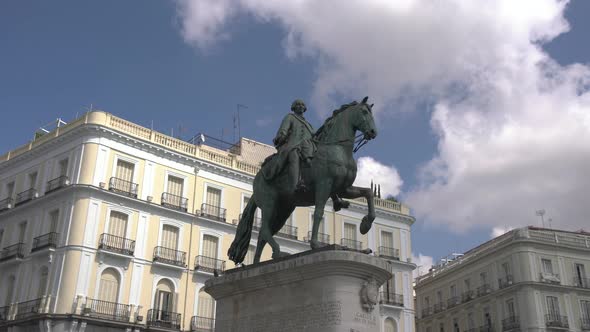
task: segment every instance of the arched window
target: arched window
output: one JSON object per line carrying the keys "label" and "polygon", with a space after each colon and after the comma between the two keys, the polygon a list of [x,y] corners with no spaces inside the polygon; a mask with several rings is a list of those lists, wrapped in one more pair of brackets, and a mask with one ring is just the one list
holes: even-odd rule
{"label": "arched window", "polygon": [[111,211],[108,230],[108,234],[123,238],[126,236],[126,231],[128,218],[127,214],[116,211]]}
{"label": "arched window", "polygon": [[198,301],[197,316],[205,318],[214,318],[215,303],[214,299],[207,293],[201,288],[198,295]]}
{"label": "arched window", "polygon": [[39,284],[38,287],[37,298],[41,298],[46,295],[45,294],[47,286],[48,278],[48,268],[44,266],[40,270]]}
{"label": "arched window", "polygon": [[154,308],[159,311],[166,312],[174,312],[174,301],[175,303],[174,294],[175,296],[174,285],[169,280],[163,279],[158,282],[156,289],[156,295],[154,301]]}
{"label": "arched window", "polygon": [[6,295],[4,303],[5,306],[10,305],[12,302],[13,293],[15,286],[15,278],[14,276],[10,276],[8,279],[8,281],[6,291]]}
{"label": "arched window", "polygon": [[118,302],[119,289],[120,281],[118,272],[112,268],[107,268],[102,272],[100,280],[99,289],[99,294],[98,299],[103,301],[112,302]]}
{"label": "arched window", "polygon": [[396,325],[395,321],[391,318],[386,318],[384,322],[384,332],[396,332]]}

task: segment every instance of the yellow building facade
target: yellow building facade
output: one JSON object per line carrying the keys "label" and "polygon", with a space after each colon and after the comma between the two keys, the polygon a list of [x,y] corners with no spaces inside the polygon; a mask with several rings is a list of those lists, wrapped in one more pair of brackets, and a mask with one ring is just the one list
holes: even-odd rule
{"label": "yellow building facade", "polygon": [[[214,148],[205,141],[195,145],[143,127],[105,112],[95,110],[0,157],[0,331],[135,331],[156,330],[213,331],[215,318],[215,302],[202,288],[206,280],[236,266],[226,258],[240,214],[252,192],[252,182],[261,162],[275,150],[272,146],[242,138],[239,144],[227,149]],[[353,200],[349,209],[336,212],[327,207],[320,237],[327,243],[334,243],[360,249],[370,248],[389,262],[394,276],[382,289],[380,326],[383,331],[414,331],[414,312],[411,288],[411,227],[414,220],[405,204],[376,198],[377,217],[370,232],[362,236],[358,230],[367,205],[361,200]],[[293,253],[309,250],[308,238],[311,227],[313,208],[296,208],[285,227],[275,236],[283,251]],[[256,223],[245,264],[251,263],[257,238]],[[267,245],[262,260],[270,259],[271,251]]]}

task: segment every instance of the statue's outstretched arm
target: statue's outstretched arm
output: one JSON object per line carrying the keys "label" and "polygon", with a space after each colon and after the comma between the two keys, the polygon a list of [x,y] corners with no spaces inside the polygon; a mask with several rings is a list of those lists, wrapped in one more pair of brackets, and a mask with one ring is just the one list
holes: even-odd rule
{"label": "statue's outstretched arm", "polygon": [[292,124],[290,116],[285,116],[280,126],[274,139],[273,140],[274,145],[278,147],[278,146],[282,145],[285,141],[287,139],[289,130]]}

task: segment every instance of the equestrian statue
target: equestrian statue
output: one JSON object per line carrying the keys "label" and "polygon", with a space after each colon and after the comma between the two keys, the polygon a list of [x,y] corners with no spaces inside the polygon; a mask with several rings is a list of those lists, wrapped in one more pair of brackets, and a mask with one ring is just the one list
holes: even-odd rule
{"label": "equestrian statue", "polygon": [[[260,207],[262,214],[258,240],[253,263],[259,263],[264,246],[268,243],[272,248],[272,259],[288,255],[280,251],[280,245],[272,238],[284,225],[297,206],[315,206],[310,246],[313,250],[322,246],[318,238],[319,227],[324,213],[324,208],[329,198],[333,201],[334,210],[348,207],[349,203],[342,199],[366,198],[369,213],[361,220],[360,232],[365,235],[370,229],[375,218],[373,191],[369,188],[353,186],[357,172],[357,166],[352,154],[370,140],[376,138],[377,132],[372,113],[372,106],[367,103],[367,96],[360,103],[356,101],[343,105],[332,114],[316,132],[303,116],[307,108],[302,100],[295,100],[291,108],[292,112],[285,116],[273,141],[278,151],[265,160],[253,183],[253,194],[243,212],[237,228],[235,237],[228,251],[228,257],[237,264],[242,263],[247,253],[250,242],[256,209]],[[357,137],[357,131],[362,132]]]}

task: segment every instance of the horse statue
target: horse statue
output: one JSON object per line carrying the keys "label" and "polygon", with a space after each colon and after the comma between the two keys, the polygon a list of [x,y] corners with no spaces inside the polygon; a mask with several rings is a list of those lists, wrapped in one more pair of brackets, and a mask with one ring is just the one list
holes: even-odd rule
{"label": "horse statue", "polygon": [[[315,206],[310,244],[312,249],[320,248],[321,244],[318,240],[318,230],[324,214],[324,209],[328,199],[332,198],[335,211],[348,207],[348,203],[341,198],[353,199],[364,197],[368,204],[368,214],[362,218],[360,232],[365,235],[370,229],[375,218],[373,191],[369,188],[353,186],[357,172],[357,166],[352,153],[369,140],[376,138],[377,132],[372,114],[372,105],[367,104],[368,96],[359,103],[355,102],[344,105],[333,114],[315,134],[313,139],[317,147],[309,166],[302,168],[301,173],[308,190],[304,192],[298,192],[287,186],[288,180],[283,171],[270,181],[265,180],[261,170],[256,174],[253,185],[253,194],[245,208],[238,224],[235,237],[228,251],[228,257],[237,264],[242,263],[248,251],[256,209],[260,208],[262,213],[259,235],[253,263],[259,263],[264,246],[269,243],[273,250],[272,259],[289,255],[280,251],[280,245],[272,238],[284,225],[297,206]],[[357,130],[363,133],[356,137]],[[261,168],[264,169],[266,161]]]}

